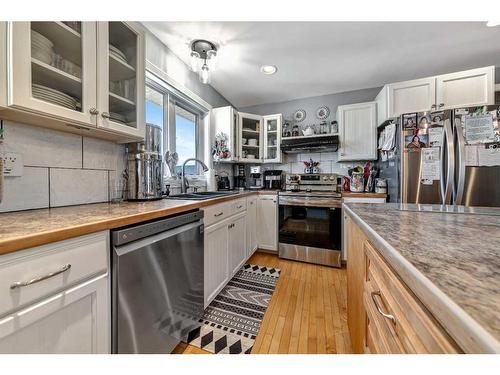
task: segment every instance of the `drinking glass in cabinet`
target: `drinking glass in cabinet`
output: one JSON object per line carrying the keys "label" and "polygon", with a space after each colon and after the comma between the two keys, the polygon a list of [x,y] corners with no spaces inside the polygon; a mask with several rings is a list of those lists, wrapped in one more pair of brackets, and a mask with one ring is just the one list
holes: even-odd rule
{"label": "drinking glass in cabinet", "polygon": [[83,89],[82,82],[82,51],[81,22],[72,21],[58,22],[47,22],[31,22],[30,34],[31,40],[31,90],[33,98],[76,111],[81,111],[82,93]]}

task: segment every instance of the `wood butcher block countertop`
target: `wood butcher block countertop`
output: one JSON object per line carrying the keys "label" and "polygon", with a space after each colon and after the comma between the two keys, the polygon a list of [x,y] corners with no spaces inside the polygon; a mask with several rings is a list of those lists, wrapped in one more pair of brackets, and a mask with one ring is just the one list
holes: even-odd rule
{"label": "wood butcher block countertop", "polygon": [[226,196],[198,201],[165,199],[146,202],[101,203],[46,209],[42,209],[4,213],[0,213],[0,254],[7,253],[100,231],[121,227],[149,220],[156,219],[207,206],[256,194],[276,194],[276,192],[261,190],[259,191],[245,191]]}

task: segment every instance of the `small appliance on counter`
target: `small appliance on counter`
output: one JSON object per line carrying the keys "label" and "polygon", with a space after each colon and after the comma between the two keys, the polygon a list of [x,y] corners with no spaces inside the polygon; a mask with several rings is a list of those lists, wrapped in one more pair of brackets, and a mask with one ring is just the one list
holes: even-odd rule
{"label": "small appliance on counter", "polygon": [[234,188],[238,190],[244,190],[246,187],[246,181],[245,166],[241,164],[240,164],[236,166],[235,165]]}
{"label": "small appliance on counter", "polygon": [[281,190],[283,187],[283,177],[284,175],[282,170],[266,170],[264,173],[264,188],[266,189]]}
{"label": "small appliance on counter", "polygon": [[250,169],[250,180],[249,189],[254,190],[258,190],[263,188],[262,183],[262,179],[261,166],[251,166]]}
{"label": "small appliance on counter", "polygon": [[[228,175],[226,174],[228,173],[223,171],[218,177],[217,180],[217,190],[220,191],[226,191],[231,189],[230,185],[230,181]],[[226,175],[221,175],[224,174]]]}
{"label": "small appliance on counter", "polygon": [[129,144],[129,151],[127,156],[128,166],[128,179],[127,183],[128,187],[128,200],[153,200],[162,198],[162,191],[163,159],[161,153],[162,128],[152,124],[146,124],[146,135],[144,143],[137,143]]}

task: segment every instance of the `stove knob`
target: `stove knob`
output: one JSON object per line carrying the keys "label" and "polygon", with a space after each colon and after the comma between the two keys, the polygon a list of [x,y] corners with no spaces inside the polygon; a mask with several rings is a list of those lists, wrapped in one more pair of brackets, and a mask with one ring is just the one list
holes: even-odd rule
{"label": "stove knob", "polygon": [[332,182],[333,180],[334,182],[335,178],[334,176],[330,176],[329,178]]}
{"label": "stove knob", "polygon": [[325,176],[324,175],[323,180],[327,181],[325,180],[328,180],[328,178],[329,177]]}

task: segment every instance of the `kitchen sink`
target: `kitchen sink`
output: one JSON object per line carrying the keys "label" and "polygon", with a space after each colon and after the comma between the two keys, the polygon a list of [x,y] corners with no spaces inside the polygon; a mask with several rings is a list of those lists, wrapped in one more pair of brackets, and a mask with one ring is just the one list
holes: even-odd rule
{"label": "kitchen sink", "polygon": [[219,191],[215,192],[207,192],[187,193],[172,195],[165,198],[167,199],[190,200],[203,200],[220,197],[236,194],[238,192],[234,191]]}

